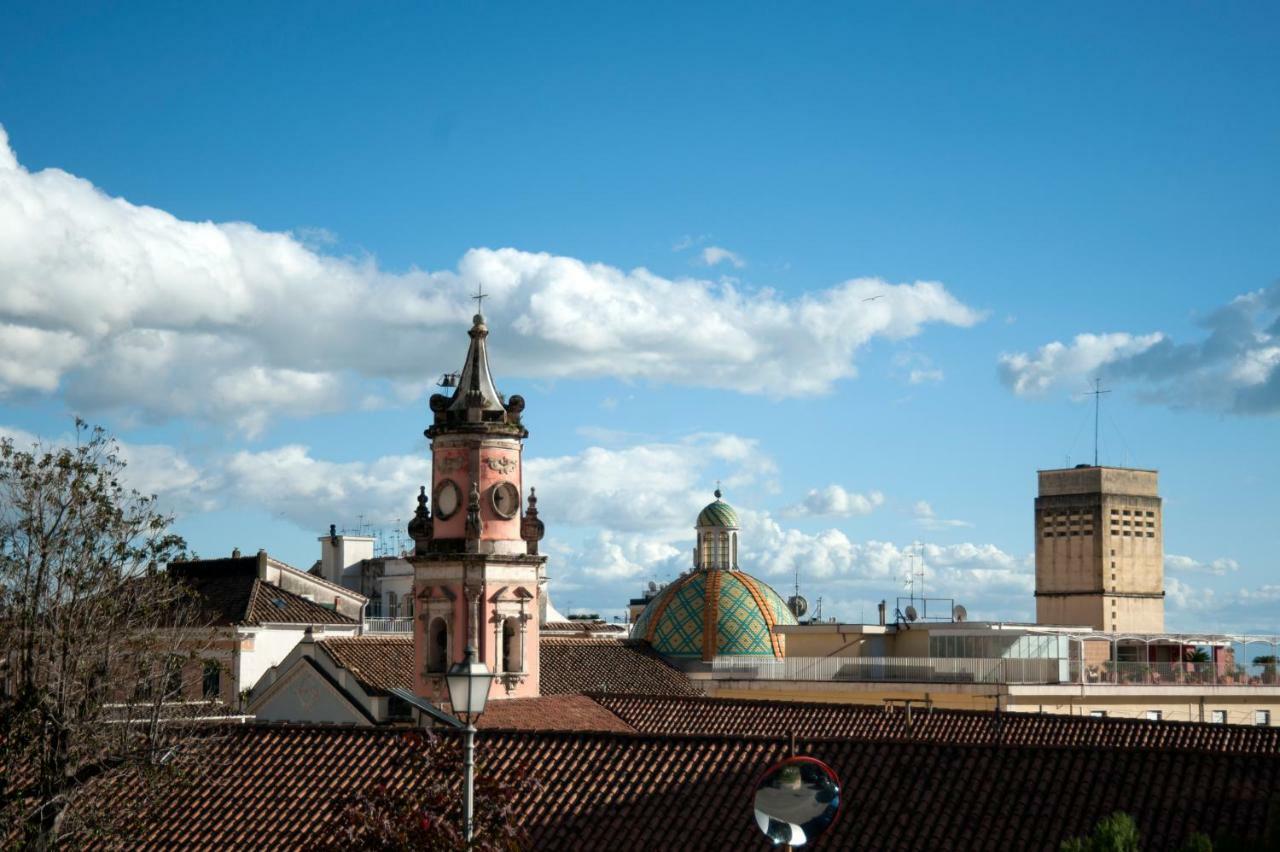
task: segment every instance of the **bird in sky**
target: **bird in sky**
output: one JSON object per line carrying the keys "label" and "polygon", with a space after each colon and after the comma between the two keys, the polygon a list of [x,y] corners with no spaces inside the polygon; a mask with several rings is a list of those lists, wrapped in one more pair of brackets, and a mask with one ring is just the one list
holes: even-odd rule
{"label": "bird in sky", "polygon": [[868,302],[876,300],[884,297],[884,294],[880,294],[875,296],[863,299],[862,302]]}

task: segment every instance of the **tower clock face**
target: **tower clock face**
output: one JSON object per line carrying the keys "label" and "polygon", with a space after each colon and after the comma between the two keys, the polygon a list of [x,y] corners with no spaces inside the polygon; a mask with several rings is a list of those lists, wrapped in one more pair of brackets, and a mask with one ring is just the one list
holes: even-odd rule
{"label": "tower clock face", "polygon": [[492,502],[494,510],[499,516],[508,519],[514,517],[518,511],[520,498],[519,491],[512,482],[501,482],[494,486],[492,493]]}
{"label": "tower clock face", "polygon": [[443,480],[436,490],[436,499],[435,510],[436,516],[442,519],[447,519],[456,512],[461,502],[460,488],[451,480]]}

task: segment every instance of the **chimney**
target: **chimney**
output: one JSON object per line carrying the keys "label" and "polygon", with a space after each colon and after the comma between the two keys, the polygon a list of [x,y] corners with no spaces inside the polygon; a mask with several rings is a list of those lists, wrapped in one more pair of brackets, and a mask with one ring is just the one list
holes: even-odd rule
{"label": "chimney", "polygon": [[881,627],[886,625],[886,601],[882,600],[878,605],[879,623]]}

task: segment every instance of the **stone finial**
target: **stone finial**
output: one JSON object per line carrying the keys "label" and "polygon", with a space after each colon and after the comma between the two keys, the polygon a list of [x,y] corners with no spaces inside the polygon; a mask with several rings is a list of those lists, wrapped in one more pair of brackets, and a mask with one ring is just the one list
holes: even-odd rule
{"label": "stone finial", "polygon": [[527,555],[538,555],[538,542],[544,537],[545,527],[538,517],[536,489],[530,488],[526,510],[521,523],[521,538],[526,541]]}
{"label": "stone finial", "polygon": [[428,507],[428,498],[425,492],[425,485],[422,485],[417,500],[418,504],[413,517],[408,524],[408,534],[415,544],[414,555],[425,555],[429,550],[433,535],[433,520]]}

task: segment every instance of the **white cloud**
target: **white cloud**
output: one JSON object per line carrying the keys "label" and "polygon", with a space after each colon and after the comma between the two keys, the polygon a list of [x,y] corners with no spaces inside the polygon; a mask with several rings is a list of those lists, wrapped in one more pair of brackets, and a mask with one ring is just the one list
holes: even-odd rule
{"label": "white cloud", "polygon": [[1024,353],[1002,354],[999,359],[1001,377],[1017,395],[1041,394],[1054,387],[1082,387],[1085,379],[1092,376],[1103,366],[1144,352],[1165,339],[1161,333],[1138,336],[1122,333],[1101,334],[1079,334],[1069,345],[1054,341],[1039,348],[1033,357]]}
{"label": "white cloud", "polygon": [[1200,408],[1242,414],[1272,414],[1280,412],[1280,284],[1239,296],[1212,312],[1198,324],[1207,332],[1201,340],[1179,344],[1161,331],[1143,335],[1124,333],[1078,335],[1070,345],[1055,341],[1040,347],[1034,354],[1017,353],[1000,355],[998,370],[1002,380],[1018,395],[1037,395],[1055,388],[1083,390],[1089,378],[1100,372],[1111,382],[1134,385],[1141,400],[1183,408]]}
{"label": "white cloud", "polygon": [[[901,339],[917,336],[930,322],[970,327],[981,317],[935,281],[893,285],[877,279],[853,279],[793,298],[693,278],[667,279],[649,272],[518,250],[478,248],[464,254],[455,270],[388,272],[368,258],[334,257],[315,250],[313,237],[261,230],[252,224],[184,221],[164,211],[108,196],[88,182],[55,168],[32,173],[19,165],[0,129],[0,395],[62,393],[75,411],[116,410],[154,420],[184,416],[233,425],[252,434],[277,415],[367,409],[371,392],[403,399],[441,373],[459,367],[474,287],[480,281],[493,295],[487,304],[494,361],[502,374],[536,377],[617,377],[790,397],[829,392],[837,381],[856,375],[855,353],[874,338]],[[861,301],[870,294],[885,294],[872,304]]]}
{"label": "white cloud", "polygon": [[936,529],[970,527],[973,525],[963,520],[938,518],[931,504],[926,501],[920,500],[914,504],[913,511],[917,524],[928,529]]}
{"label": "white cloud", "polygon": [[849,491],[837,484],[832,484],[820,489],[811,489],[803,500],[782,510],[782,516],[789,517],[820,516],[851,517],[869,514],[885,502],[883,494],[878,491],[871,491],[865,494]]}
{"label": "white cloud", "polygon": [[930,369],[914,369],[909,372],[909,382],[912,384],[919,384],[935,382],[941,382],[944,378],[944,372],[939,369],[934,368]]}
{"label": "white cloud", "polygon": [[905,374],[908,382],[914,385],[942,382],[946,376],[943,370],[935,366],[930,357],[918,352],[907,350],[896,353],[893,359],[894,372],[900,375]]}
{"label": "white cloud", "polygon": [[1238,570],[1240,566],[1236,560],[1224,557],[1220,557],[1208,562],[1202,562],[1186,556],[1171,554],[1166,553],[1164,559],[1164,564],[1166,571],[1182,573],[1203,573],[1221,576]]}
{"label": "white cloud", "polygon": [[275,515],[282,516],[307,529],[323,531],[330,522],[341,525],[363,515],[370,524],[387,525],[399,518],[405,525],[415,509],[419,485],[430,484],[430,462],[426,454],[384,456],[372,461],[335,462],[314,458],[305,446],[289,445],[259,452],[239,451],[223,463],[225,498],[239,504],[256,505]]}
{"label": "white cloud", "polygon": [[701,251],[699,258],[702,264],[709,267],[723,263],[727,263],[736,268],[740,269],[746,266],[745,261],[736,253],[728,249],[718,246],[708,246]]}
{"label": "white cloud", "polygon": [[[544,458],[530,457],[525,462],[524,483],[538,489],[540,514],[545,521],[581,527],[600,527],[622,532],[647,532],[665,540],[691,535],[698,511],[713,499],[708,483],[718,475],[724,480],[726,489],[751,489],[751,493],[768,488],[768,477],[774,473],[774,465],[753,440],[734,435],[705,432],[676,441],[643,443],[621,448],[590,447],[574,455]],[[732,504],[736,494],[731,490],[725,496]]]}

